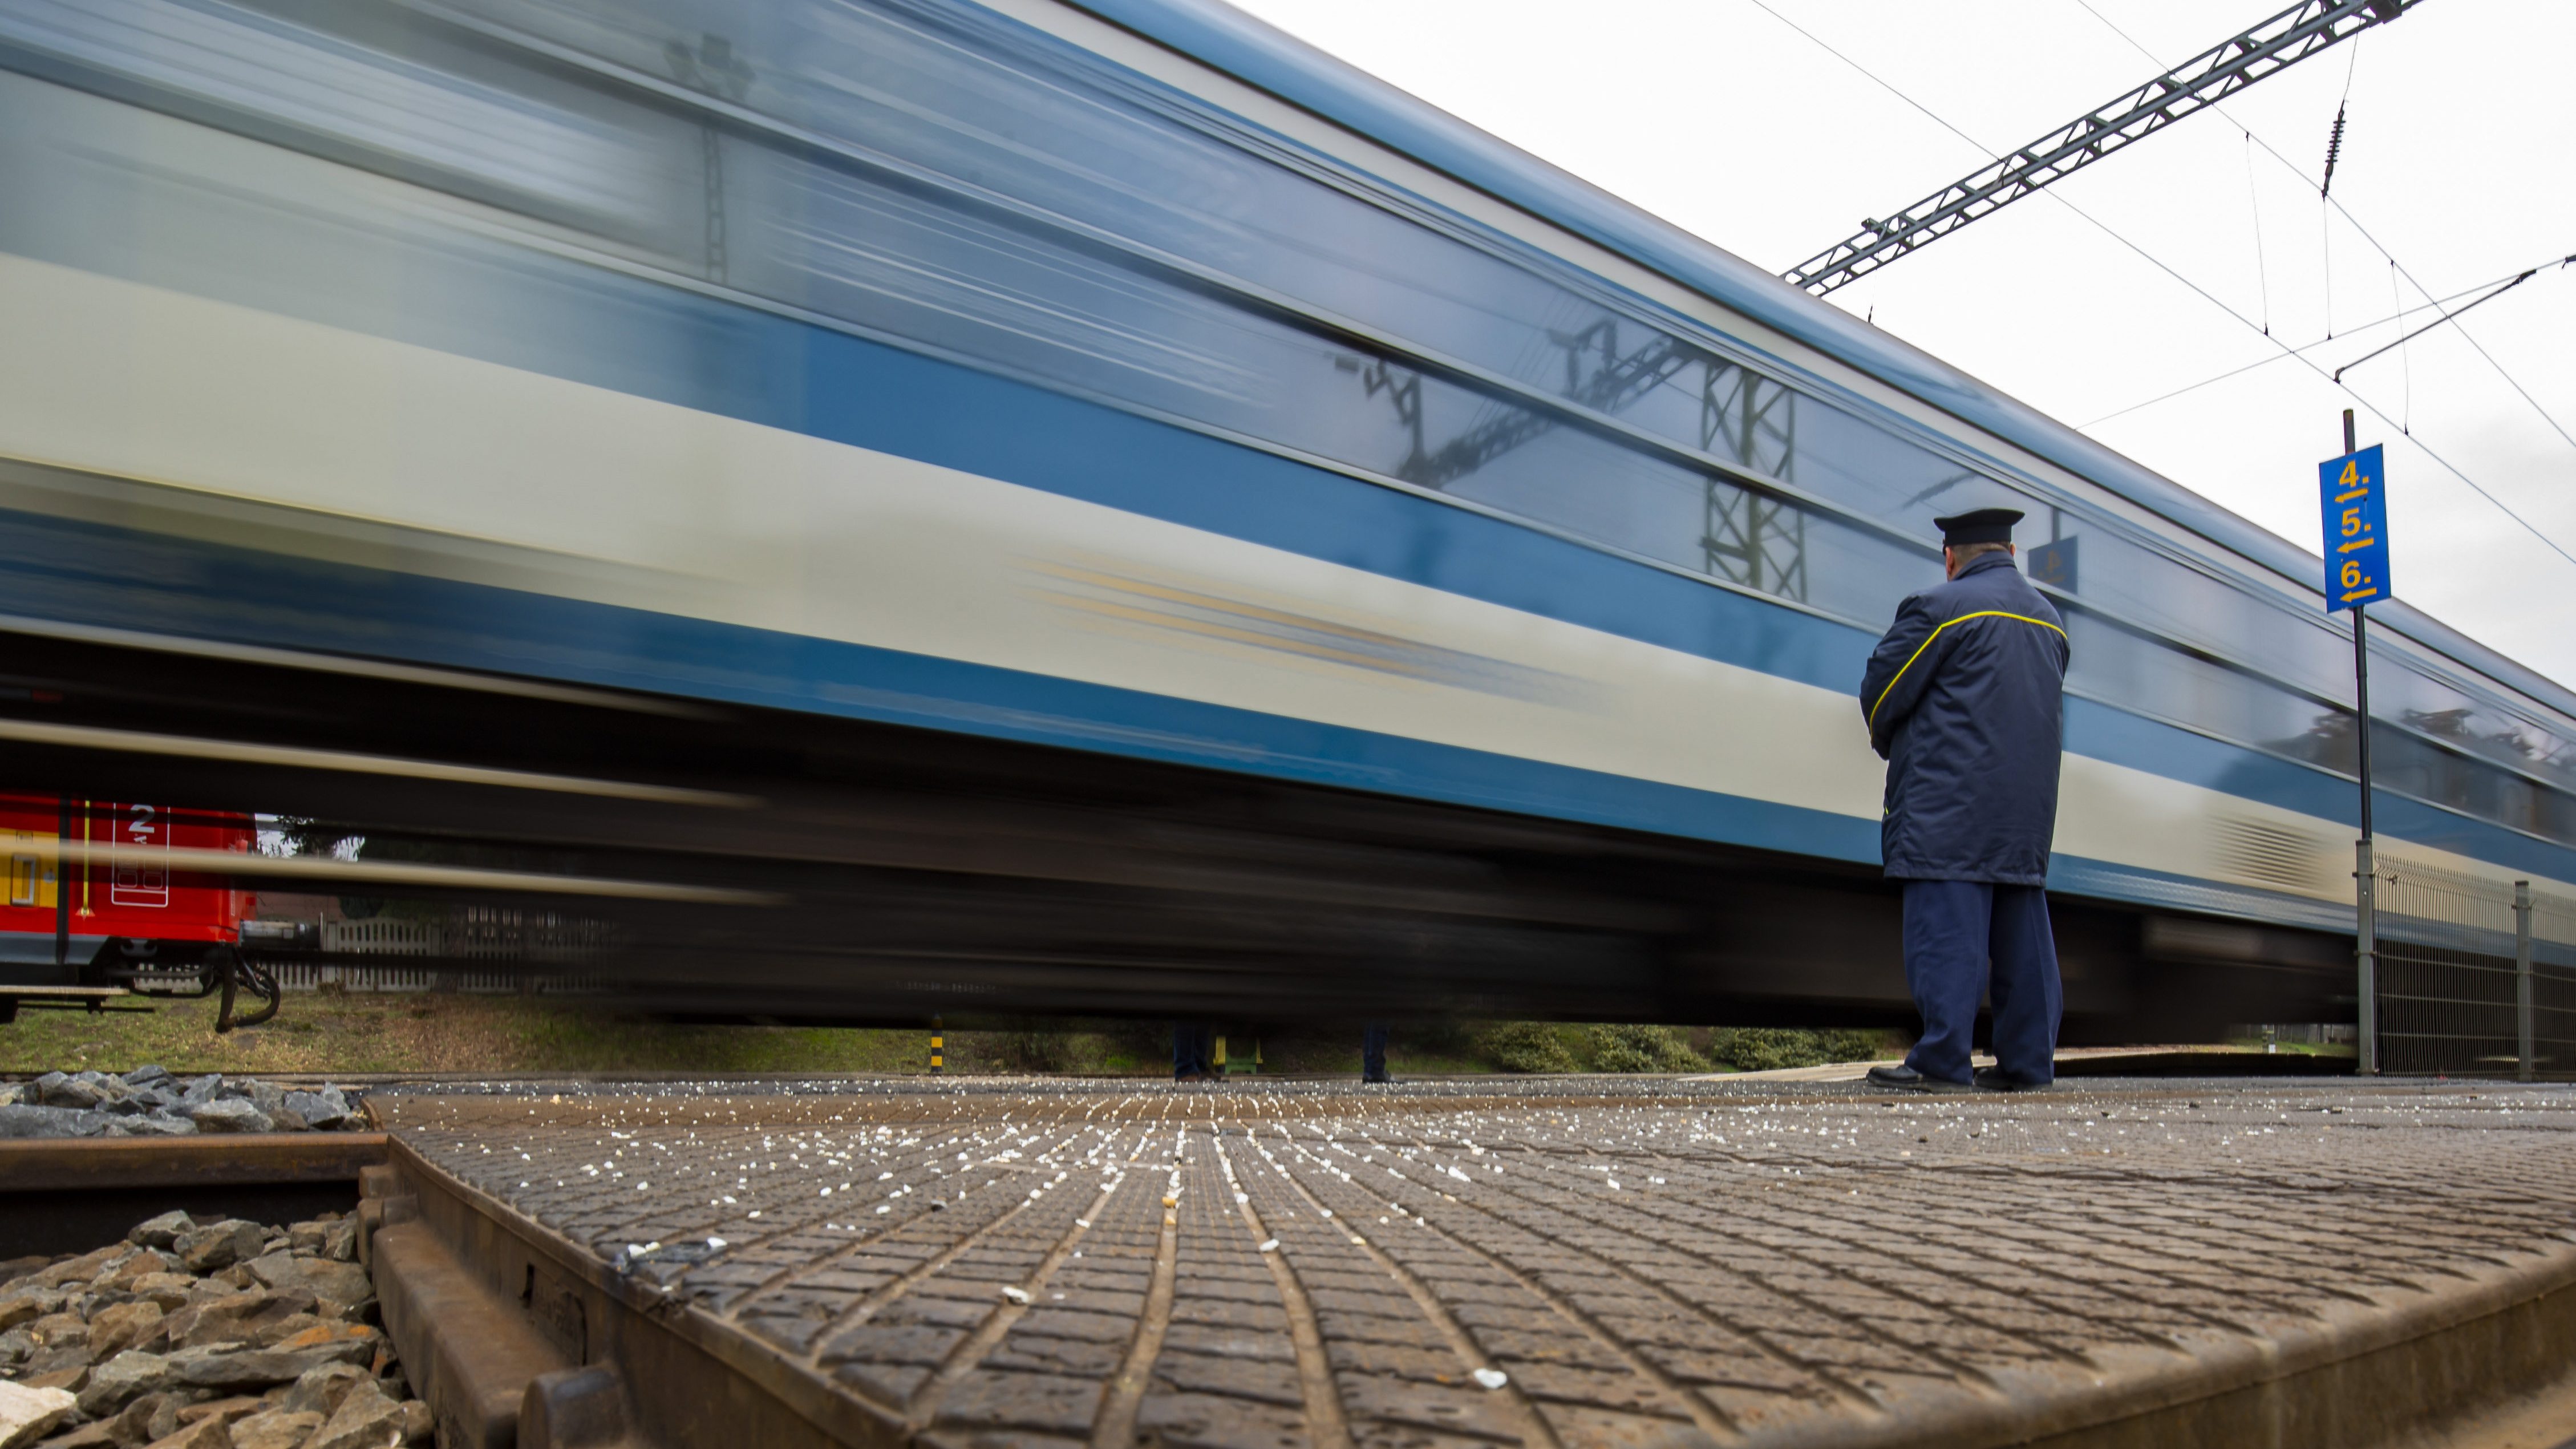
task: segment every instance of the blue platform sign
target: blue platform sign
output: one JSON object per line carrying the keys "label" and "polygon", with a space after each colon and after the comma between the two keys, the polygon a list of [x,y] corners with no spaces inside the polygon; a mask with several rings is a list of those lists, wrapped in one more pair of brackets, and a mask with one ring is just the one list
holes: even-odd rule
{"label": "blue platform sign", "polygon": [[2382,448],[2378,444],[2319,464],[2324,533],[2325,591],[2329,613],[2392,596]]}

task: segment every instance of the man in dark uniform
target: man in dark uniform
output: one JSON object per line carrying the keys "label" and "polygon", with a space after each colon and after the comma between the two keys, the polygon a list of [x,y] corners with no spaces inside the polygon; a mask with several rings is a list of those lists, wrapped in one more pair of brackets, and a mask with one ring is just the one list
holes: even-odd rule
{"label": "man in dark uniform", "polygon": [[[1871,1084],[1911,1090],[2039,1088],[2051,1082],[2062,993],[2044,889],[2058,799],[2062,686],[2070,650],[2061,617],[2014,567],[2010,528],[2024,516],[2011,509],[1984,509],[1934,521],[1943,530],[1946,583],[1906,598],[1870,660],[1859,699],[1875,750],[1888,761],[1882,827],[1884,872],[1902,883],[1906,977],[1925,1029],[1904,1065],[1871,1069]],[[1996,1067],[1970,1073],[1971,1034],[1981,995],[1991,996]]]}

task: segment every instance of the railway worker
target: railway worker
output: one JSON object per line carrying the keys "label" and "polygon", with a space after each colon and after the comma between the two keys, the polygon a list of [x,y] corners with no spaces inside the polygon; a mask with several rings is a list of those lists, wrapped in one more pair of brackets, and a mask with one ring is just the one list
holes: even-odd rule
{"label": "railway worker", "polygon": [[[1904,967],[1924,1031],[1902,1066],[1871,1069],[1872,1085],[1910,1090],[2035,1089],[2050,1083],[2063,992],[2043,888],[2053,836],[2060,768],[2062,687],[2070,650],[2061,617],[2015,568],[2011,531],[2021,512],[1993,507],[1938,519],[1947,582],[1906,598],[1869,661],[1859,700],[1875,751],[1888,761],[1881,830],[1885,874],[1902,882]],[[1982,994],[1992,999],[1995,1067],[1971,1072],[1971,1033]]]}

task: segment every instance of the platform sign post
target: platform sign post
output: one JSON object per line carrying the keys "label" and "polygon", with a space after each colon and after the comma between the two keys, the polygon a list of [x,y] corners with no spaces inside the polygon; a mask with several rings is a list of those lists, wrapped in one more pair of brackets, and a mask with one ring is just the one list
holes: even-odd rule
{"label": "platform sign post", "polygon": [[2355,729],[2359,783],[2360,829],[2356,858],[2358,1032],[2357,1069],[2363,1076],[2377,1073],[2375,877],[2370,715],[2367,676],[2366,603],[2392,596],[2382,447],[2356,448],[2353,410],[2343,410],[2343,455],[2319,464],[2324,539],[2326,607],[2329,613],[2348,609],[2352,616],[2356,680]]}

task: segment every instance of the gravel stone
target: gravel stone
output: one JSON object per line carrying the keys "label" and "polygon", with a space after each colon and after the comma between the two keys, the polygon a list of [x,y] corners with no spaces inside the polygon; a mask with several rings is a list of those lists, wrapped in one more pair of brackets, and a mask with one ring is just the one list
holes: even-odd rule
{"label": "gravel stone", "polygon": [[399,1442],[407,1419],[401,1404],[383,1393],[371,1380],[362,1380],[353,1386],[305,1449],[388,1449]]}
{"label": "gravel stone", "polygon": [[281,1408],[268,1410],[240,1420],[231,1427],[231,1449],[302,1449],[325,1421],[325,1416],[312,1412],[292,1412]]}
{"label": "gravel stone", "polygon": [[159,1355],[129,1349],[94,1367],[78,1397],[80,1412],[98,1418],[121,1410],[138,1395],[167,1389],[172,1383],[170,1361]]}
{"label": "gravel stone", "polygon": [[131,1258],[137,1250],[130,1245],[119,1243],[97,1249],[89,1253],[62,1260],[26,1279],[29,1284],[67,1287],[87,1284]]}
{"label": "gravel stone", "polygon": [[268,1337],[294,1333],[317,1320],[312,1313],[318,1303],[310,1294],[299,1292],[274,1292],[255,1289],[202,1298],[170,1316],[166,1332],[172,1345],[183,1347],[260,1344]]}
{"label": "gravel stone", "polygon": [[179,1236],[194,1230],[196,1223],[185,1211],[174,1210],[138,1223],[127,1233],[127,1241],[138,1246],[162,1250],[174,1250]]}
{"label": "gravel stone", "polygon": [[208,1133],[262,1133],[276,1129],[274,1120],[252,1103],[241,1098],[219,1097],[188,1108],[188,1117],[198,1131]]}
{"label": "gravel stone", "polygon": [[54,1071],[21,1086],[0,1086],[0,1137],[166,1136],[201,1132],[251,1132],[362,1129],[367,1122],[347,1093],[328,1084],[319,1090],[290,1089],[255,1079],[229,1079],[214,1073],[182,1081],[158,1066],[145,1066],[118,1077],[90,1069],[72,1075]]}
{"label": "gravel stone", "polygon": [[35,1389],[0,1379],[0,1449],[19,1449],[34,1444],[74,1412],[78,1401],[74,1394],[58,1389]]}
{"label": "gravel stone", "polygon": [[371,1335],[367,1340],[335,1343],[299,1352],[270,1348],[236,1348],[218,1344],[181,1349],[168,1356],[168,1370],[179,1383],[189,1387],[231,1391],[260,1390],[297,1381],[304,1373],[325,1363],[372,1359],[375,1341]]}
{"label": "gravel stone", "polygon": [[145,1274],[131,1282],[127,1290],[138,1299],[153,1302],[167,1314],[176,1311],[187,1304],[191,1289],[199,1280],[183,1272],[157,1272]]}
{"label": "gravel stone", "polygon": [[156,1392],[136,1398],[112,1420],[111,1434],[120,1444],[156,1442],[176,1433],[181,1426],[178,1410],[185,1401],[180,1395],[169,1392]]}
{"label": "gravel stone", "polygon": [[[200,1225],[174,1212],[134,1225],[126,1241],[73,1257],[12,1262],[14,1278],[0,1284],[0,1307],[18,1321],[0,1334],[0,1408],[37,1402],[66,1405],[65,1411],[25,1440],[48,1434],[40,1449],[308,1449],[314,1442],[382,1449],[431,1437],[431,1415],[410,1393],[381,1329],[348,1316],[373,1303],[364,1271],[324,1254],[346,1238],[354,1218],[338,1215],[273,1230],[238,1218]],[[202,1263],[229,1256],[233,1261],[201,1274],[177,1271],[190,1249]],[[0,1449],[18,1449],[19,1439],[0,1439]],[[141,1245],[166,1241],[176,1252]]]}
{"label": "gravel stone", "polygon": [[147,1300],[136,1300],[100,1308],[89,1319],[89,1346],[95,1358],[106,1358],[132,1347],[150,1347],[149,1340],[158,1339],[165,1315],[161,1306]]}
{"label": "gravel stone", "polygon": [[56,1071],[43,1074],[30,1084],[26,1099],[37,1105],[84,1109],[98,1106],[104,1095],[95,1084],[95,1074],[85,1072],[76,1076]]}
{"label": "gravel stone", "polygon": [[164,1113],[147,1114],[115,1117],[106,1127],[104,1135],[125,1137],[193,1135],[199,1130],[191,1120]]}
{"label": "gravel stone", "polygon": [[215,1419],[204,1419],[180,1428],[169,1436],[152,1441],[144,1449],[231,1449],[232,1441],[227,1424]]}
{"label": "gravel stone", "polygon": [[343,1263],[275,1251],[248,1262],[247,1269],[255,1279],[273,1290],[305,1292],[329,1311],[341,1316],[375,1296],[366,1270],[352,1263]]}
{"label": "gravel stone", "polygon": [[297,1378],[279,1403],[283,1411],[313,1414],[317,1424],[334,1413],[353,1387],[368,1377],[361,1369],[345,1363],[331,1363],[309,1369]]}
{"label": "gravel stone", "polygon": [[0,1293],[0,1331],[11,1331],[61,1309],[66,1296],[60,1288],[28,1280],[21,1280]]}
{"label": "gravel stone", "polygon": [[344,1095],[335,1088],[327,1088],[321,1092],[291,1091],[284,1094],[282,1106],[315,1130],[328,1130],[338,1128],[347,1122],[351,1115],[351,1108]]}
{"label": "gravel stone", "polygon": [[106,1112],[53,1106],[20,1104],[0,1107],[0,1138],[68,1138],[100,1135],[105,1132],[111,1119]]}
{"label": "gravel stone", "polygon": [[265,1233],[260,1225],[239,1219],[228,1219],[191,1230],[178,1238],[175,1247],[185,1267],[191,1272],[205,1275],[258,1256],[265,1246]]}

